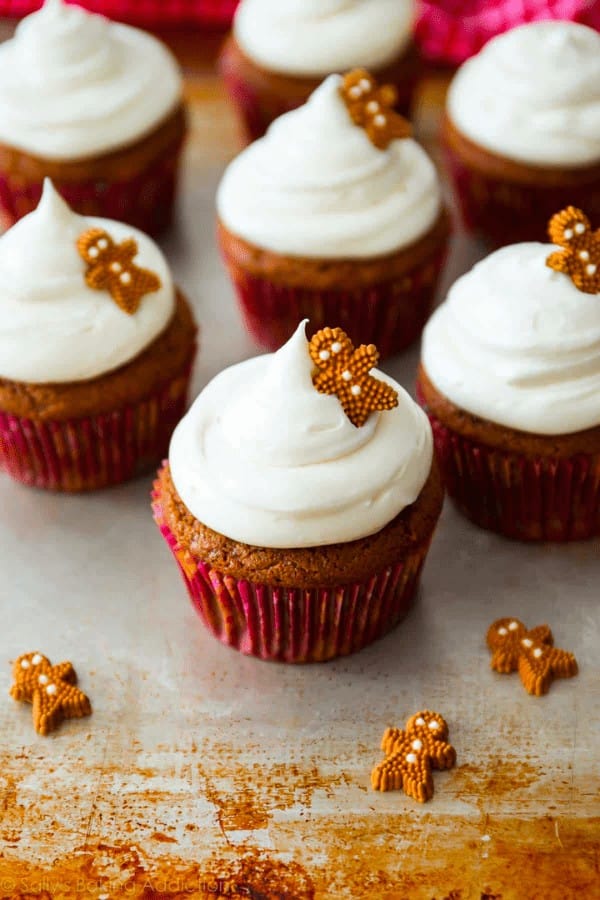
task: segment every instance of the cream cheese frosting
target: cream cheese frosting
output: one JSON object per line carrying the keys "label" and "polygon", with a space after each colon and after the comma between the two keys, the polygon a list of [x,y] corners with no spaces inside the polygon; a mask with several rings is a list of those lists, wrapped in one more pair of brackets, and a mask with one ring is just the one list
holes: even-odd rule
{"label": "cream cheese frosting", "polygon": [[564,21],[546,21],[521,26],[494,38],[474,57],[463,64],[453,80],[448,93],[447,108],[450,119],[465,136],[487,149],[516,161],[535,165],[577,167],[600,162],[600,34],[586,26]]}
{"label": "cream cheese frosting", "polygon": [[[87,380],[106,373],[133,359],[163,331],[174,313],[175,301],[173,282],[164,257],[153,241],[135,228],[108,219],[85,217],[73,213],[55,190],[48,179],[38,209],[21,219],[0,240],[0,377],[28,383],[60,383]],[[161,280],[161,290],[144,296],[136,313],[130,316],[119,308],[108,291],[91,289],[85,282],[86,265],[76,246],[78,237],[92,226],[107,230],[116,243],[132,236],[138,244],[137,264],[154,272]]]}
{"label": "cream cheese frosting", "polygon": [[146,32],[113,22],[58,0],[46,0],[44,7],[21,22],[13,39],[0,45],[0,141],[12,147],[53,160],[72,160],[108,152],[139,139],[159,124],[181,102],[182,82],[176,60],[164,45]]}
{"label": "cream cheese frosting", "polygon": [[432,434],[426,416],[400,386],[379,371],[373,372],[398,390],[398,406],[388,412],[372,413],[364,426],[357,429],[345,415],[336,396],[320,394],[312,384],[312,366],[303,322],[290,340],[277,353],[260,356],[226,369],[208,384],[175,430],[168,455],[174,486],[190,512],[204,524],[231,539],[256,546],[278,548],[297,548],[351,541],[375,533],[416,500],[429,475],[432,462]]}
{"label": "cream cheese frosting", "polygon": [[434,165],[420,146],[413,139],[393,140],[384,151],[373,145],[362,128],[354,124],[340,94],[341,75],[330,75],[303,106],[282,116],[273,123],[264,137],[249,146],[228,167],[217,192],[217,208],[220,219],[231,232],[261,248],[284,254],[315,258],[367,258],[393,252],[411,244],[428,231],[438,217],[441,207],[441,191]]}
{"label": "cream cheese frosting", "polygon": [[495,423],[526,432],[545,435],[564,435],[600,425],[600,295],[579,292],[568,275],[548,268],[544,262],[556,247],[550,244],[524,243],[506,247],[485,258],[453,285],[446,300],[433,315],[425,329],[423,339],[423,365],[428,376],[436,388],[457,406]]}
{"label": "cream cheese frosting", "polygon": [[411,39],[415,5],[414,0],[283,0],[242,0],[235,17],[233,29],[236,41],[245,54],[257,64],[271,70],[293,76],[321,77],[333,72],[361,66],[376,69],[387,65],[405,49]]}

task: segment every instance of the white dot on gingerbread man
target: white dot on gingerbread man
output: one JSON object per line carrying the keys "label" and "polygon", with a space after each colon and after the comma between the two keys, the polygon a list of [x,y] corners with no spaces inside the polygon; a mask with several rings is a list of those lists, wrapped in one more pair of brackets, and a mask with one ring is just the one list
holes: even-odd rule
{"label": "white dot on gingerbread man", "polygon": [[376,790],[384,791],[401,788],[407,795],[420,802],[425,802],[433,797],[434,789],[432,769],[448,769],[454,766],[456,759],[456,754],[452,745],[448,743],[448,725],[438,713],[426,710],[415,714],[407,721],[405,730],[394,728],[387,729],[382,740],[381,748],[386,755],[386,759],[375,767],[371,774],[372,787]]}

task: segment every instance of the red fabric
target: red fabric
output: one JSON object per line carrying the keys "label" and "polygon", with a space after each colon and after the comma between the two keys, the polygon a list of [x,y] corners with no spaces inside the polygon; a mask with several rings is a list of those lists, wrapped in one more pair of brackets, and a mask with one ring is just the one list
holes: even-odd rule
{"label": "red fabric", "polygon": [[[186,24],[196,25],[203,24],[218,26],[228,26],[239,0],[81,0],[77,4],[94,12],[101,13],[113,19],[153,28],[170,27]],[[42,4],[40,0],[0,0],[0,16],[19,18],[39,9]]]}
{"label": "red fabric", "polygon": [[420,9],[416,25],[416,39],[424,56],[433,61],[452,64],[458,64],[478,52],[485,43],[494,36],[524,23],[548,19],[573,20],[600,30],[600,0],[494,0],[421,0]]}

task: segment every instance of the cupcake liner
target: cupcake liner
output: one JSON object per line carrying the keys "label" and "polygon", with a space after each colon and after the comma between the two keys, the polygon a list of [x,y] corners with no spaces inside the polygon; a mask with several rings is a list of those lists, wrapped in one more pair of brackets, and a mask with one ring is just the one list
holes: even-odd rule
{"label": "cupcake liner", "polygon": [[368,581],[321,588],[301,588],[269,585],[243,580],[221,573],[180,546],[164,517],[161,501],[161,485],[156,481],[152,497],[154,518],[178,565],[192,602],[207,629],[223,643],[244,653],[264,660],[294,663],[321,662],[356,652],[391,631],[407,613],[415,595],[429,543],[422,544],[403,560],[374,574]]}
{"label": "cupcake liner", "polygon": [[444,248],[399,279],[349,290],[321,290],[280,284],[252,275],[226,257],[226,261],[237,295],[246,326],[258,344],[272,350],[278,349],[293,334],[301,320],[309,318],[309,338],[320,329],[332,324],[341,327],[355,344],[375,343],[382,359],[399,352],[407,347],[419,337],[432,309],[437,282],[447,254]]}
{"label": "cupcake liner", "polygon": [[105,414],[73,419],[49,421],[25,419],[0,411],[0,467],[17,481],[39,488],[71,492],[92,490],[123,482],[154,467],[167,452],[172,431],[185,411],[191,364],[185,373],[173,379],[159,390],[138,403]]}
{"label": "cupcake liner", "polygon": [[585,209],[587,214],[592,220],[600,218],[600,178],[576,185],[554,186],[536,185],[505,181],[488,176],[465,165],[455,152],[446,146],[444,150],[445,159],[453,181],[465,228],[479,233],[497,246],[533,240],[548,242],[548,222],[557,211],[571,205]]}
{"label": "cupcake liner", "polygon": [[[182,147],[182,140],[163,153],[161,157],[135,176],[127,179],[107,181],[103,180],[74,181],[57,178],[53,181],[55,187],[73,210],[81,214],[107,218],[125,222],[151,235],[159,234],[169,225],[172,219],[177,183],[178,165]],[[20,174],[9,173],[0,171],[0,203],[6,220],[11,224],[37,208],[43,189],[43,179],[30,181]]]}
{"label": "cupcake liner", "polygon": [[415,28],[415,36],[424,56],[430,60],[444,63],[459,64],[479,51],[488,40],[501,33],[525,23],[549,19],[570,20],[588,25],[600,31],[600,2],[596,0],[496,0],[492,3],[487,0],[421,0],[420,9]]}
{"label": "cupcake liner", "polygon": [[[228,26],[231,21],[239,0],[77,0],[77,4],[93,12],[100,13],[110,18],[148,27],[168,27],[186,24],[206,24],[216,26]],[[8,17],[21,17],[39,9],[42,0],[0,0],[0,15]]]}
{"label": "cupcake liner", "polygon": [[465,438],[445,426],[432,414],[428,413],[434,435],[436,453],[449,495],[463,513],[481,527],[521,541],[545,541],[564,542],[589,538],[600,534],[600,455],[578,455],[566,458],[549,458],[529,456],[499,450]]}
{"label": "cupcake liner", "polygon": [[[262,137],[270,124],[278,117],[304,104],[318,84],[307,85],[305,92],[298,88],[293,95],[285,96],[274,88],[258,87],[245,78],[240,66],[236,50],[227,41],[220,56],[219,69],[230,97],[233,102],[242,121],[246,138],[250,142]],[[403,73],[403,77],[394,81],[398,94],[397,111],[409,118],[413,94],[419,78],[418,68],[415,64],[413,74]]]}

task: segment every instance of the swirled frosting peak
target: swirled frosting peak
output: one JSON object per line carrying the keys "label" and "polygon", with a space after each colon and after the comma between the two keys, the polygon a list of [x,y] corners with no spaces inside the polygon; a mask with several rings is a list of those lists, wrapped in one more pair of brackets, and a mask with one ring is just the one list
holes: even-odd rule
{"label": "swirled frosting peak", "polygon": [[58,0],[47,0],[43,8],[22,21],[13,38],[0,46],[0,142],[49,159],[64,160],[83,158],[115,149],[141,137],[150,131],[176,107],[181,97],[181,77],[174,58],[164,45],[143,31],[115,23]]}
{"label": "swirled frosting peak", "polygon": [[[166,262],[158,247],[144,234],[129,226],[111,220],[84,217],[73,213],[55,190],[50,181],[46,180],[43,196],[37,209],[22,219],[0,238],[0,378],[29,383],[55,383],[87,380],[108,372],[133,359],[165,328],[174,311],[174,288]],[[117,242],[134,237],[138,250],[135,261],[159,276],[161,288],[145,297],[136,313],[130,316],[116,304],[108,290],[93,290],[85,281],[86,265],[77,248],[78,238],[91,227],[103,228]]]}
{"label": "swirled frosting peak", "polygon": [[582,166],[600,162],[600,34],[588,27],[565,21],[546,21],[521,26],[493,39],[474,57],[462,65],[451,84],[448,96],[448,113],[455,126],[467,137],[487,149],[516,161],[543,166]]}
{"label": "swirled frosting peak", "polygon": [[434,166],[422,148],[412,139],[393,140],[386,149],[374,147],[363,128],[353,123],[340,91],[342,77],[332,74],[319,87],[304,106],[282,116],[273,123],[265,136],[248,147],[228,166],[218,191],[217,204],[220,220],[231,232],[261,248],[284,254],[316,258],[366,258],[394,252],[417,240],[432,226],[439,214],[441,203],[440,187]]}
{"label": "swirled frosting peak", "polygon": [[347,542],[377,532],[417,498],[430,472],[432,457],[431,429],[424,414],[401,387],[378,371],[377,376],[392,385],[399,393],[397,408],[371,415],[364,426],[357,429],[346,416],[337,397],[319,393],[312,384],[312,364],[302,323],[292,338],[277,353],[261,356],[226,369],[208,384],[174,432],[169,457],[174,486],[191,513],[204,524],[231,539],[256,546],[292,548]]}
{"label": "swirled frosting peak", "polygon": [[359,66],[378,68],[385,66],[404,50],[411,37],[415,5],[414,0],[282,0],[242,0],[234,21],[234,32],[236,40],[247,56],[266,68],[289,75],[322,77],[332,72]]}
{"label": "swirled frosting peak", "polygon": [[535,434],[556,435],[572,433],[600,425],[600,294],[586,293],[578,289],[566,273],[555,271],[546,264],[549,255],[558,249],[554,244],[523,243],[506,247],[488,256],[453,284],[446,301],[433,315],[426,327],[423,340],[423,365],[433,385],[456,405],[475,415],[504,426]]}

